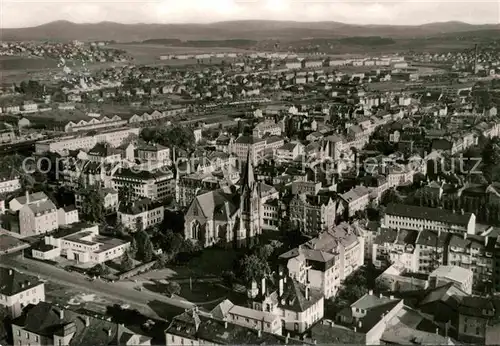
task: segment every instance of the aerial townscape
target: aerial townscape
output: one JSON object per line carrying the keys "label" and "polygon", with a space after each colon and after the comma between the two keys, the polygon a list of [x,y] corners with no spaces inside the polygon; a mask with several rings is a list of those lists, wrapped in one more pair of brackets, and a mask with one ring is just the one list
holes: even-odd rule
{"label": "aerial townscape", "polygon": [[0,344],[17,346],[138,345],[433,345],[500,344],[500,76],[500,25],[451,22],[420,25],[353,25],[334,22],[236,21],[207,24],[131,24],[55,21],[35,27],[3,28],[0,55]]}

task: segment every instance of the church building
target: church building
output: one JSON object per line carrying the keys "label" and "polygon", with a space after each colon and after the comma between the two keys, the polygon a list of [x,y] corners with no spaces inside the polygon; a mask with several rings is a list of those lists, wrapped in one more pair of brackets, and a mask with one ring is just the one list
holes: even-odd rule
{"label": "church building", "polygon": [[[237,246],[245,246],[253,243],[262,232],[265,224],[269,224],[269,213],[264,212],[268,202],[279,198],[279,193],[274,187],[255,180],[252,161],[247,159],[243,176],[238,185],[207,192],[196,196],[190,205],[185,216],[184,235],[186,239],[201,243],[205,248],[218,244],[233,244]],[[275,223],[278,223],[278,217],[276,217]]]}

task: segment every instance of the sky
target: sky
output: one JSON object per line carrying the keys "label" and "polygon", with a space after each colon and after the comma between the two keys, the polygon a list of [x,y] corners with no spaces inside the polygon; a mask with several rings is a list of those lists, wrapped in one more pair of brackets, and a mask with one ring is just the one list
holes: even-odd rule
{"label": "sky", "polygon": [[272,20],[316,21],[336,21],[354,24],[370,24],[417,25],[432,22],[461,21],[473,24],[500,23],[500,0],[470,0],[466,1],[454,0],[327,0],[141,0],[20,0],[0,0],[0,28],[35,26],[57,20],[67,20],[79,23],[86,23],[106,21],[125,23],[206,23],[229,20],[255,19]]}

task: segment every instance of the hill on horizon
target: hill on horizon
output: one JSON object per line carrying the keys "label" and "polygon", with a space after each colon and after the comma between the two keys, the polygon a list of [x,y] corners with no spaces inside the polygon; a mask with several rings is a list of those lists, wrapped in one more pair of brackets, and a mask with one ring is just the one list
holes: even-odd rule
{"label": "hill on horizon", "polygon": [[69,41],[73,40],[90,41],[109,41],[126,42],[165,39],[186,41],[191,40],[197,41],[204,40],[281,40],[286,41],[316,38],[336,38],[372,36],[377,36],[391,38],[418,38],[446,34],[487,30],[500,30],[500,24],[473,25],[461,22],[449,22],[431,23],[417,26],[365,25],[356,25],[337,22],[303,22],[259,20],[244,20],[240,21],[229,21],[204,24],[126,24],[111,22],[89,23],[75,23],[68,21],[56,21],[34,27],[24,28],[2,28],[2,41]]}

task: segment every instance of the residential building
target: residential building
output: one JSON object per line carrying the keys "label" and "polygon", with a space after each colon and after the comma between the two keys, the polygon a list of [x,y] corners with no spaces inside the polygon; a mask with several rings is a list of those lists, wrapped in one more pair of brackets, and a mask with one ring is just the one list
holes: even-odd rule
{"label": "residential building", "polygon": [[245,162],[249,156],[253,165],[257,165],[260,159],[263,157],[264,151],[266,148],[266,140],[258,138],[251,136],[239,136],[234,142],[231,147],[231,153],[235,154],[238,158],[240,162]]}
{"label": "residential building", "polygon": [[472,296],[473,280],[473,273],[470,269],[462,268],[458,266],[440,266],[435,270],[429,274],[429,286],[432,288],[439,287],[451,283],[463,291]]}
{"label": "residential building", "polygon": [[212,317],[217,319],[245,327],[254,329],[273,334],[280,335],[282,334],[282,324],[281,317],[269,311],[258,310],[234,304],[230,301],[226,299],[214,308],[211,312]]}
{"label": "residential building", "polygon": [[465,343],[474,344],[485,344],[486,340],[487,332],[491,332],[492,327],[498,323],[498,319],[500,316],[500,299],[496,297],[464,296],[459,302],[458,309],[459,316],[458,331],[458,340]]}
{"label": "residential building", "polygon": [[44,283],[35,277],[24,274],[14,269],[4,267],[0,267],[0,280],[1,284],[0,289],[0,306],[7,308],[11,317],[16,318],[21,314],[23,308],[30,304],[36,304],[41,301],[45,301],[45,288]]}
{"label": "residential building", "polygon": [[339,205],[339,209],[337,210],[337,214],[342,214],[346,211],[348,216],[351,217],[355,215],[357,211],[361,211],[366,209],[370,203],[372,199],[372,192],[370,188],[363,186],[356,186],[347,192],[340,195],[341,201]]}
{"label": "residential building", "polygon": [[289,215],[290,221],[306,233],[317,233],[332,228],[335,222],[335,219],[337,204],[331,196],[327,195],[312,195],[300,194],[293,197],[289,204]]}
{"label": "residential building", "polygon": [[121,169],[116,172],[112,178],[112,186],[114,190],[120,191],[120,189],[127,188],[133,192],[133,197],[144,197],[153,200],[162,200],[170,196],[175,196],[175,181],[173,173],[165,168],[163,169],[159,169],[154,172],[146,171],[147,170],[140,171],[129,169]]}
{"label": "residential building", "polygon": [[171,160],[170,148],[157,144],[139,144],[136,149],[136,157],[143,162],[158,162],[164,165],[170,165],[172,161]]}
{"label": "residential building", "polygon": [[62,230],[58,233],[46,236],[43,244],[33,247],[32,254],[34,258],[42,260],[53,260],[59,257],[65,257],[69,260],[75,261],[78,263],[85,263],[98,264],[121,257],[129,247],[130,243],[119,239],[103,236],[99,234],[99,229],[97,225],[91,226],[81,224],[67,229]]}
{"label": "residential building", "polygon": [[426,229],[461,234],[475,234],[475,222],[476,218],[473,213],[456,213],[442,209],[398,204],[390,204],[386,210],[384,218],[384,226],[394,228],[404,228],[414,230]]}
{"label": "residential building", "polygon": [[260,293],[251,291],[252,309],[259,311],[271,313],[281,319],[283,329],[289,333],[302,334],[311,328],[314,324],[322,319],[324,315],[324,297],[321,291],[306,284],[301,283],[285,274],[281,272],[277,278],[277,287],[270,289],[267,288],[267,280],[263,278]]}
{"label": "residential building", "polygon": [[364,344],[369,345],[385,344],[382,340],[384,334],[387,328],[392,325],[389,322],[405,311],[404,302],[402,299],[396,299],[393,297],[377,296],[371,291],[343,310],[337,316],[337,321],[340,323],[350,327],[353,331],[364,335]]}
{"label": "residential building", "polygon": [[305,284],[309,284],[314,288],[320,290],[327,299],[336,295],[343,280],[364,264],[364,238],[356,225],[350,225],[344,222],[338,226],[330,230],[321,233],[316,237],[294,249],[282,254],[280,258],[286,268],[289,275],[294,279]]}
{"label": "residential building", "polygon": [[87,157],[90,162],[107,163],[113,163],[121,161],[122,157],[120,151],[106,143],[98,143],[87,152]]}
{"label": "residential building", "polygon": [[282,132],[282,130],[279,124],[277,124],[273,121],[265,121],[255,125],[252,132],[254,137],[261,138],[265,135],[276,136],[281,136]]}
{"label": "residential building", "polygon": [[13,177],[11,178],[0,178],[0,193],[6,193],[13,192],[20,189],[21,185],[20,181],[18,177]]}
{"label": "residential building", "polygon": [[118,213],[118,221],[127,229],[131,231],[137,231],[144,230],[162,223],[164,219],[164,206],[158,203],[154,203],[147,198],[143,198],[143,199],[136,201],[129,205],[125,203],[121,204]]}
{"label": "residential building", "polygon": [[495,259],[494,260],[496,238],[491,239],[487,236],[483,236],[467,234],[462,235],[452,234],[449,237],[446,249],[447,261],[446,265],[457,266],[463,268],[470,269],[473,273],[473,280],[474,290],[481,292],[489,291],[494,289]]}
{"label": "residential building", "polygon": [[36,305],[30,305],[24,310],[22,315],[12,321],[12,336],[14,345],[40,345],[61,346],[65,345],[69,346],[86,345],[108,345],[112,344],[121,345],[128,345],[147,346],[151,345],[151,338],[147,336],[135,333],[123,325],[101,318],[74,311],[45,302],[41,302]]}
{"label": "residential building", "polygon": [[237,345],[250,344],[254,345],[261,344],[284,345],[302,345],[306,344],[305,342],[276,334],[272,334],[261,330],[244,326],[201,314],[196,308],[194,308],[174,317],[169,326],[165,331],[166,346],[189,345],[202,345],[206,344],[217,345]]}
{"label": "residential building", "polygon": [[57,209],[53,202],[49,200],[40,202],[40,201],[24,205],[19,211],[19,234],[23,237],[46,233],[54,230],[58,228],[58,214]]}
{"label": "residential building", "polygon": [[304,147],[305,146],[300,143],[296,143],[292,142],[291,143],[287,143],[280,147],[276,149],[275,156],[276,161],[279,162],[290,162],[295,160],[302,156],[304,153]]}

